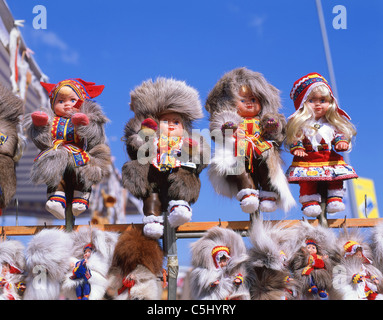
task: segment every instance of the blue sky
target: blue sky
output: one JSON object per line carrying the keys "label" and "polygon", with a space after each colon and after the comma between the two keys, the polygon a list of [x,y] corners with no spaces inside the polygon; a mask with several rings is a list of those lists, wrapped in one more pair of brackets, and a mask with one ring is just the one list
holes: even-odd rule
{"label": "blue sky", "polygon": [[[43,72],[49,76],[52,83],[66,78],[79,77],[106,86],[104,92],[97,99],[111,121],[106,128],[116,167],[120,169],[128,157],[121,139],[125,123],[133,116],[129,108],[130,97],[129,92],[143,81],[160,76],[183,80],[198,90],[203,104],[209,91],[223,74],[231,69],[243,66],[262,73],[275,86],[281,90],[284,116],[289,116],[294,110],[289,94],[294,80],[310,72],[319,72],[329,80],[328,72],[318,19],[315,0],[284,0],[262,1],[255,0],[135,1],[68,0],[61,2],[42,0],[8,0],[8,4],[15,19],[25,19],[25,26],[20,29],[26,43],[35,53],[34,57]],[[374,179],[378,202],[382,199],[383,187],[383,168],[380,164],[383,154],[379,139],[382,135],[380,128],[383,111],[380,77],[383,70],[383,2],[379,0],[322,0],[323,8],[330,45],[341,107],[347,111],[358,131],[350,159],[359,176]],[[237,201],[223,198],[215,194],[204,170],[201,177],[202,185],[199,201],[193,206],[193,221],[248,220],[248,215],[241,212]],[[47,11],[47,26],[45,30],[32,28],[35,15],[32,11],[35,5],[44,5]],[[343,5],[347,11],[347,29],[336,30],[333,26],[333,20],[338,15],[332,11],[335,5]],[[265,215],[265,219],[300,219],[302,215],[299,206],[285,215],[281,212]],[[179,251],[184,253],[190,240],[178,240]],[[202,130],[208,127],[207,112],[206,117],[195,125]],[[183,253],[180,257],[180,264],[189,264],[189,256]],[[293,157],[284,153],[285,169],[290,163]],[[291,189],[297,200],[298,188],[292,184]]]}

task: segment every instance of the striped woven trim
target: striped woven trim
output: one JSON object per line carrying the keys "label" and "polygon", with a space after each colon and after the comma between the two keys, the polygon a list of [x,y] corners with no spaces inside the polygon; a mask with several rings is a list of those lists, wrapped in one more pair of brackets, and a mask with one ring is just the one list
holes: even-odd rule
{"label": "striped woven trim", "polygon": [[72,204],[75,203],[80,203],[85,205],[88,210],[89,202],[89,201],[85,199],[81,198],[73,198]]}
{"label": "striped woven trim", "polygon": [[345,165],[347,164],[342,160],[340,160],[338,161],[319,162],[292,162],[292,165],[290,166],[307,167],[311,167],[326,166]]}
{"label": "striped woven trim", "polygon": [[61,203],[61,204],[65,210],[66,206],[66,200],[65,196],[55,195],[53,195],[49,197],[48,201],[53,201]]}

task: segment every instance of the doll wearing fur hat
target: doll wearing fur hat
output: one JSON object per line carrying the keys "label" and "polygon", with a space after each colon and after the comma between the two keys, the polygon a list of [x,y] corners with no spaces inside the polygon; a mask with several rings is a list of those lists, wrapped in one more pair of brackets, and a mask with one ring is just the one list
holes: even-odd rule
{"label": "doll wearing fur hat", "polygon": [[303,213],[308,216],[315,217],[321,213],[321,195],[318,188],[320,184],[325,185],[327,190],[327,212],[332,213],[343,211],[345,207],[342,200],[344,195],[343,180],[357,178],[357,174],[351,166],[345,163],[343,157],[336,152],[346,151],[351,149],[351,139],[356,133],[348,115],[339,106],[327,81],[319,73],[310,73],[296,81],[290,94],[297,112],[290,116],[287,125],[286,143],[294,157],[293,161],[286,173],[289,183],[299,183],[300,189],[300,196],[299,200],[302,205]]}
{"label": "doll wearing fur hat", "polygon": [[44,109],[26,116],[24,125],[30,138],[41,152],[34,161],[31,172],[31,180],[37,184],[45,183],[47,187],[47,196],[46,209],[58,219],[65,219],[66,193],[71,184],[74,189],[72,207],[73,214],[77,216],[88,208],[92,184],[98,184],[107,173],[107,169],[110,159],[110,149],[105,143],[104,123],[108,122],[99,105],[90,99],[100,95],[105,86],[97,86],[93,83],[84,81],[80,79],[68,79],[55,84],[40,83],[48,91],[52,110]]}
{"label": "doll wearing fur hat", "polygon": [[161,280],[163,273],[163,253],[157,240],[144,236],[142,228],[135,227],[121,234],[114,251],[111,266],[109,272],[109,283],[107,293],[108,298],[118,300],[157,300],[161,299],[163,284]]}
{"label": "doll wearing fur hat", "polygon": [[21,156],[21,144],[22,140],[18,134],[17,126],[20,124],[20,117],[23,113],[23,101],[13,94],[12,92],[2,85],[0,85],[0,211],[7,206],[15,194],[16,192],[16,179],[15,164]]}
{"label": "doll wearing fur hat", "polygon": [[208,163],[209,151],[201,136],[191,132],[193,122],[203,117],[202,108],[197,91],[184,82],[165,78],[159,78],[155,81],[145,81],[131,92],[131,101],[130,106],[135,115],[125,126],[125,141],[128,153],[131,160],[125,163],[122,169],[123,185],[136,197],[143,200],[144,222],[144,234],[153,238],[160,238],[163,233],[163,218],[161,214],[165,211],[169,211],[169,222],[172,227],[176,227],[190,220],[192,215],[191,205],[197,201],[200,189],[200,182],[199,175]]}
{"label": "doll wearing fur hat", "polygon": [[0,243],[0,261],[1,265],[0,282],[0,300],[21,300],[23,296],[26,286],[24,280],[25,277],[23,269],[25,265],[24,250],[25,249],[21,242],[13,240],[5,240]]}
{"label": "doll wearing fur hat", "polygon": [[280,147],[284,138],[285,126],[284,116],[277,111],[281,108],[279,91],[265,80],[262,74],[243,68],[239,68],[226,73],[216,84],[209,94],[206,103],[206,109],[210,114],[210,128],[211,134],[216,144],[215,154],[209,170],[210,179],[217,193],[230,197],[236,196],[243,212],[252,213],[259,209],[265,212],[271,212],[277,209],[278,203],[287,212],[295,203],[281,167]]}
{"label": "doll wearing fur hat", "polygon": [[190,275],[191,282],[191,293],[192,299],[201,300],[248,300],[250,297],[249,292],[245,283],[246,275],[246,268],[245,264],[247,257],[245,245],[240,235],[230,229],[224,229],[220,227],[213,227],[200,239],[191,245],[192,257],[192,264],[193,268]]}
{"label": "doll wearing fur hat", "polygon": [[371,259],[372,253],[370,246],[365,240],[359,230],[354,231],[344,231],[339,237],[340,252],[342,253],[343,257],[340,266],[343,272],[334,275],[333,284],[345,300],[382,300],[383,298],[381,283],[383,276],[379,269],[375,267]]}

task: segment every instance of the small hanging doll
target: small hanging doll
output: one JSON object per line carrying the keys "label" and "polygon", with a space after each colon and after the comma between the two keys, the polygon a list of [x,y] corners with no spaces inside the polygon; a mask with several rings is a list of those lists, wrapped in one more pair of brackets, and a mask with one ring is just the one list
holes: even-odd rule
{"label": "small hanging doll", "polygon": [[358,177],[353,168],[344,162],[343,157],[335,151],[346,151],[351,149],[351,139],[356,133],[347,113],[340,108],[327,81],[319,73],[311,73],[295,81],[290,96],[294,103],[296,111],[290,116],[287,124],[286,143],[294,157],[292,164],[287,171],[287,178],[290,183],[299,183],[300,189],[300,195],[299,199],[304,215],[311,217],[317,217],[321,212],[321,195],[318,187],[320,183],[324,183],[327,190],[327,213],[336,213],[345,209],[343,201],[344,190],[343,181]]}
{"label": "small hanging doll", "polygon": [[275,87],[268,83],[262,74],[243,68],[239,68],[226,73],[216,84],[209,94],[206,103],[206,109],[210,114],[210,127],[211,135],[215,142],[215,154],[209,169],[209,177],[217,193],[229,197],[235,196],[240,203],[242,211],[249,213],[255,212],[259,206],[260,211],[269,212],[275,211],[279,205],[286,211],[296,204],[292,196],[285,176],[281,166],[280,147],[284,139],[285,127],[285,117],[277,111],[281,108],[279,92]]}
{"label": "small hanging doll", "polygon": [[12,92],[2,85],[0,85],[0,211],[7,206],[15,194],[16,192],[16,179],[15,164],[20,158],[22,153],[21,142],[18,132],[18,126],[20,122],[20,117],[23,113],[23,101],[13,94]]}
{"label": "small hanging doll", "polygon": [[192,270],[190,275],[191,291],[192,299],[201,300],[249,300],[250,296],[245,283],[246,277],[246,268],[245,264],[247,257],[246,248],[241,236],[232,230],[219,227],[213,227],[200,239],[191,245],[192,259]]}
{"label": "small hanging doll", "polygon": [[109,277],[109,286],[107,292],[109,299],[120,300],[157,300],[161,299],[163,289],[166,279],[163,279],[163,253],[157,240],[147,237],[143,233],[142,228],[136,227],[124,232],[120,237],[115,247],[111,264],[108,275]]}
{"label": "small hanging doll", "polygon": [[339,292],[344,300],[383,300],[383,293],[381,283],[383,276],[379,269],[375,267],[371,259],[372,253],[371,248],[358,229],[351,231],[345,231],[339,235],[339,245],[341,245],[340,251],[343,256],[343,258],[338,268],[343,271],[336,274],[334,272],[334,286]]}
{"label": "small hanging doll", "polygon": [[209,164],[209,151],[201,136],[191,131],[193,122],[203,117],[202,108],[197,91],[184,82],[165,78],[159,78],[155,81],[149,80],[144,82],[131,92],[131,101],[130,106],[135,115],[125,126],[125,141],[128,154],[131,160],[125,163],[122,169],[123,186],[135,197],[143,200],[144,225],[144,235],[157,239],[163,235],[163,221],[162,212],[169,211],[169,222],[172,227],[177,227],[191,220],[192,212],[191,205],[197,201],[200,189],[199,173]]}
{"label": "small hanging doll", "polygon": [[26,286],[24,281],[25,277],[23,269],[25,265],[25,261],[24,252],[25,248],[21,242],[13,240],[5,240],[0,243],[0,261],[1,265],[0,282],[0,300],[21,300],[23,296]]}
{"label": "small hanging doll", "polygon": [[58,219],[65,219],[66,197],[69,188],[73,187],[72,213],[77,216],[88,208],[92,185],[100,182],[108,173],[108,166],[110,162],[110,149],[105,143],[104,123],[108,122],[100,106],[91,99],[101,94],[104,86],[97,86],[93,83],[84,81],[80,79],[68,79],[55,84],[41,83],[49,95],[52,110],[44,109],[25,116],[24,125],[29,136],[41,152],[34,161],[31,172],[31,180],[37,184],[43,183],[47,185],[47,196],[46,209]]}
{"label": "small hanging doll", "polygon": [[252,245],[248,251],[249,258],[247,262],[247,283],[252,300],[292,300],[297,298],[296,284],[288,268],[288,261],[291,254],[289,245],[287,246],[290,233],[281,223],[274,225],[269,221],[264,221],[260,218],[252,220],[252,225],[249,234],[249,238]]}

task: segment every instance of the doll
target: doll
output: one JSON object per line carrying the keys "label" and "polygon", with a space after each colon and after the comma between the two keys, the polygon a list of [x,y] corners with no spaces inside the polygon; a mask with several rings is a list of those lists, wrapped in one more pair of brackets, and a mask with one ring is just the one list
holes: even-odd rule
{"label": "doll", "polygon": [[340,260],[340,256],[337,250],[335,235],[331,229],[320,226],[315,226],[311,225],[306,220],[290,228],[290,235],[287,245],[294,251],[289,261],[289,267],[292,273],[294,280],[298,283],[299,291],[298,296],[304,300],[328,300],[326,299],[336,300],[338,297],[332,286],[333,267],[338,264]]}
{"label": "doll", "polygon": [[249,258],[247,262],[247,282],[252,300],[291,300],[296,298],[297,294],[296,284],[288,268],[288,261],[291,254],[289,246],[287,246],[287,241],[290,234],[288,230],[284,228],[282,223],[274,225],[269,221],[263,221],[260,217],[253,220],[249,234],[249,238],[252,245],[248,251]]}
{"label": "doll", "polygon": [[135,116],[126,124],[124,137],[128,154],[131,160],[124,164],[122,170],[123,186],[135,197],[143,200],[143,212],[144,234],[155,239],[160,238],[163,234],[163,221],[162,212],[168,211],[170,227],[177,227],[191,220],[192,212],[191,205],[197,201],[200,189],[199,173],[208,165],[209,150],[200,135],[191,132],[193,121],[203,117],[202,108],[197,91],[184,82],[165,78],[159,78],[155,81],[149,80],[144,82],[132,91],[130,107]]}
{"label": "doll", "polygon": [[22,243],[18,241],[12,240],[5,240],[0,243],[0,261],[1,265],[0,284],[0,300],[21,300],[23,296],[26,286],[24,280],[25,277],[23,269],[25,265],[24,249],[25,249]]}
{"label": "doll", "polygon": [[290,94],[296,110],[288,119],[286,138],[286,144],[294,156],[292,164],[287,171],[287,178],[290,183],[299,183],[300,191],[299,201],[302,205],[303,212],[306,216],[315,217],[321,214],[320,201],[321,203],[320,184],[325,185],[327,192],[326,206],[329,214],[345,210],[343,200],[344,191],[343,180],[357,178],[357,175],[352,167],[344,162],[343,157],[335,151],[350,151],[352,138],[356,133],[347,113],[340,108],[327,81],[319,73],[310,73],[296,81]]}
{"label": "doll", "polygon": [[111,265],[109,271],[109,286],[107,292],[108,299],[123,300],[157,300],[161,299],[163,287],[162,277],[163,273],[163,253],[157,240],[145,236],[141,227],[135,227],[124,232],[120,237],[115,247]]}
{"label": "doll", "polygon": [[93,83],[84,81],[80,79],[67,79],[56,84],[40,83],[48,92],[50,98],[51,110],[45,109],[26,115],[24,125],[29,136],[41,152],[34,161],[31,172],[31,179],[35,184],[45,183],[47,187],[47,196],[46,209],[58,219],[64,219],[67,202],[66,196],[72,197],[68,192],[73,186],[72,212],[74,216],[78,216],[88,208],[92,185],[100,182],[108,173],[108,166],[110,162],[110,149],[105,143],[104,123],[108,122],[99,105],[90,99],[100,95],[105,86],[97,86]]}
{"label": "doll", "polygon": [[281,108],[279,92],[276,88],[267,82],[262,74],[243,68],[239,68],[226,73],[216,84],[208,95],[205,108],[210,114],[210,127],[211,135],[215,142],[215,154],[209,169],[209,177],[217,193],[229,197],[236,196],[243,212],[254,213],[259,207],[260,211],[271,212],[277,209],[278,203],[286,211],[296,204],[292,196],[285,176],[281,168],[280,147],[284,138],[285,126],[285,117],[277,111]]}
{"label": "doll", "polygon": [[0,211],[7,206],[15,194],[16,192],[16,179],[15,164],[20,158],[22,154],[22,140],[18,132],[18,126],[20,122],[20,117],[23,113],[23,101],[13,94],[12,92],[2,85],[0,85]]}
{"label": "doll", "polygon": [[383,276],[379,269],[375,267],[372,260],[371,261],[372,251],[370,245],[365,241],[363,236],[359,230],[348,231],[344,230],[339,236],[338,242],[341,247],[339,250],[343,257],[339,267],[342,272],[336,273],[333,280],[334,286],[342,295],[344,300],[382,300],[383,298],[381,283]]}
{"label": "doll", "polygon": [[245,262],[248,257],[246,253],[246,248],[241,236],[232,230],[219,227],[213,227],[200,239],[191,245],[192,261],[192,270],[190,275],[191,291],[192,299],[203,300],[247,300],[251,297],[245,283],[246,273]]}

